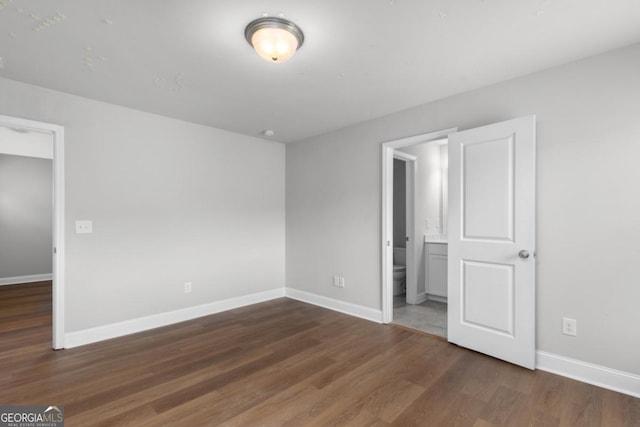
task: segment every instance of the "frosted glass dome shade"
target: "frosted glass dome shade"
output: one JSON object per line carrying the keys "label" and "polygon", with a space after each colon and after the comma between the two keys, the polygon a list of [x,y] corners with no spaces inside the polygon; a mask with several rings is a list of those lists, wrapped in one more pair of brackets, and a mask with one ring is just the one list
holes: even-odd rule
{"label": "frosted glass dome shade", "polygon": [[267,17],[255,20],[248,25],[245,30],[245,38],[253,47],[260,57],[269,62],[281,63],[286,61],[291,58],[302,44],[304,39],[303,33],[296,25],[291,22],[281,18],[271,18]]}

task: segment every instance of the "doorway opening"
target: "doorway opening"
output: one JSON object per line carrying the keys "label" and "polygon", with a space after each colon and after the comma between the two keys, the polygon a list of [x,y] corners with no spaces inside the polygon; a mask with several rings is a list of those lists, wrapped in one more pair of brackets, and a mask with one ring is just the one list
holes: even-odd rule
{"label": "doorway opening", "polygon": [[[64,302],[65,262],[64,215],[64,130],[62,126],[18,118],[0,115],[0,128],[7,134],[23,135],[25,139],[21,140],[5,137],[0,142],[0,153],[4,153],[7,158],[12,160],[16,157],[51,158],[50,168],[52,199],[53,208],[51,218],[51,239],[48,244],[51,258],[51,274],[42,274],[16,276],[14,273],[4,278],[7,285],[12,281],[16,283],[35,282],[51,279],[52,333],[52,346],[55,350],[64,348]],[[26,139],[29,135],[41,137],[37,142],[26,143]],[[6,200],[7,205],[11,206],[11,200]]]}
{"label": "doorway opening", "polygon": [[[398,325],[443,337],[447,337],[447,211],[447,167],[448,163],[447,138],[434,141],[429,141],[395,150],[393,197],[394,286],[393,323]],[[405,293],[401,290],[402,268],[406,270],[407,284]],[[412,161],[399,161],[398,152],[411,157]],[[405,228],[405,223],[412,226]]]}
{"label": "doorway opening", "polygon": [[[390,142],[383,145],[383,323],[389,323],[443,337],[447,337],[447,278],[446,238],[447,228],[447,136],[457,129],[449,129]],[[405,286],[400,286],[402,265],[405,258]]]}

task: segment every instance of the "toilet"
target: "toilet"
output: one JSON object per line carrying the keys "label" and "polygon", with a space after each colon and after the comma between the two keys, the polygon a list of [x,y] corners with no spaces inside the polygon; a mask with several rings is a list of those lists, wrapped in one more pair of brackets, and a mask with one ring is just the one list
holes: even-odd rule
{"label": "toilet", "polygon": [[406,248],[398,247],[394,247],[393,252],[393,295],[396,296],[405,293],[406,262]]}

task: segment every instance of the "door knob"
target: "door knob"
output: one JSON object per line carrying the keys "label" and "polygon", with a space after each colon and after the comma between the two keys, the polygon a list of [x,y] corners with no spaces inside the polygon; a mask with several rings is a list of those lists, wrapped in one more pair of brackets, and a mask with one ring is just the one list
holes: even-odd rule
{"label": "door knob", "polygon": [[525,259],[529,258],[530,255],[528,251],[526,250],[521,250],[520,252],[519,250],[518,256],[523,259]]}

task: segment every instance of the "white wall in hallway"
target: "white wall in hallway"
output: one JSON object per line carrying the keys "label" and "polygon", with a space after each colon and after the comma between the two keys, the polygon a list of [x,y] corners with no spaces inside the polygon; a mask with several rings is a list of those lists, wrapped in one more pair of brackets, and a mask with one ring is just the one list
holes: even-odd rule
{"label": "white wall in hallway", "polygon": [[0,126],[0,153],[40,158],[49,159],[53,159],[53,137],[50,133],[38,131]]}
{"label": "white wall in hallway", "polygon": [[[27,276],[48,275],[52,274],[53,199],[52,159],[28,157],[0,153],[0,280]],[[53,145],[51,136],[48,144]]]}

